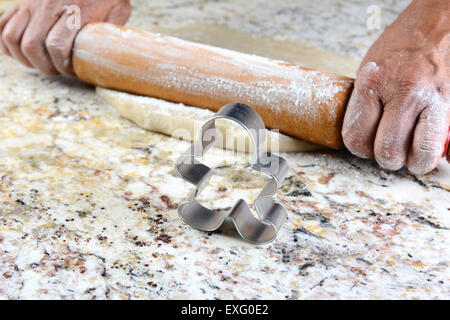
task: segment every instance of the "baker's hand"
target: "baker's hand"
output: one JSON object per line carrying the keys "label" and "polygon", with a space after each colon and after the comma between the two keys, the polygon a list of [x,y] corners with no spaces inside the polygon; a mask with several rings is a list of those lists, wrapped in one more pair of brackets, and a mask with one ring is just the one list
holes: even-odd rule
{"label": "baker's hand", "polygon": [[414,174],[425,174],[435,168],[442,156],[450,122],[450,0],[415,0],[381,36],[372,46],[365,57],[358,71],[354,89],[347,108],[342,132],[345,145],[355,155],[365,158],[375,158],[382,167],[391,170],[398,170],[406,165]]}
{"label": "baker's hand", "polygon": [[33,67],[48,75],[67,74],[73,74],[71,59],[72,46],[75,38],[80,29],[74,27],[70,23],[69,19],[75,19],[76,12],[69,12],[69,7],[75,5],[80,9],[80,28],[90,22],[110,22],[116,24],[123,24],[128,20],[131,10],[129,0],[23,0],[13,8],[3,14],[0,18],[0,49],[3,53],[15,58],[28,67]]}

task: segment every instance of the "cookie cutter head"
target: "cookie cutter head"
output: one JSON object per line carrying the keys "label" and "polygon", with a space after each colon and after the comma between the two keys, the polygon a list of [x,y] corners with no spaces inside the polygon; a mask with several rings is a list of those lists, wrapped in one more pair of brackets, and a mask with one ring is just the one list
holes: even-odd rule
{"label": "cookie cutter head", "polygon": [[[190,198],[179,205],[178,212],[181,219],[190,226],[203,231],[214,231],[220,227],[227,217],[231,219],[239,235],[250,242],[257,244],[265,244],[274,240],[279,230],[287,217],[285,208],[280,204],[274,201],[273,197],[281,185],[289,167],[286,160],[274,154],[266,153],[264,148],[265,138],[265,125],[258,113],[244,104],[232,103],[223,107],[209,120],[202,127],[200,133],[200,139],[191,144],[190,148],[177,159],[175,168],[178,174],[184,179],[196,187]],[[214,145],[217,135],[215,124],[216,119],[227,119],[237,123],[247,132],[253,145],[253,153],[251,159],[250,167],[269,176],[269,180],[253,203],[256,211],[256,215],[252,213],[246,201],[239,199],[230,210],[210,210],[197,202],[196,198],[208,183],[213,173],[213,169],[198,161],[196,157],[202,157],[207,150]]]}

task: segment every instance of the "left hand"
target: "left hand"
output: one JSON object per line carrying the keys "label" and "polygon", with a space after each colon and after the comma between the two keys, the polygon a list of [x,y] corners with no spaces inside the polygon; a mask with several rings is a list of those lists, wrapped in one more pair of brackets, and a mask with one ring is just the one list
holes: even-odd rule
{"label": "left hand", "polygon": [[[131,10],[129,0],[23,0],[0,17],[0,51],[16,59],[26,66],[37,69],[47,75],[68,74],[73,74],[71,57],[73,42],[80,29],[89,22],[109,22],[117,24],[123,24],[128,20]],[[67,10],[71,6],[79,9],[79,28],[70,25],[70,20],[75,18],[72,13]]]}

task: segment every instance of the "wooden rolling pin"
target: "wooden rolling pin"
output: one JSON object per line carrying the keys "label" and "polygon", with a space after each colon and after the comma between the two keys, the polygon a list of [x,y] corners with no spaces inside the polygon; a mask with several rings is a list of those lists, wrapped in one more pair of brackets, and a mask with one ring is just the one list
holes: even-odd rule
{"label": "wooden rolling pin", "polygon": [[268,128],[277,129],[283,133],[332,148],[342,148],[341,128],[346,104],[353,86],[353,79],[333,74],[329,74],[278,61],[187,41],[172,37],[135,30],[104,23],[93,23],[84,27],[77,36],[73,51],[73,66],[76,74],[81,80],[95,85],[205,108],[216,111],[226,104],[233,102],[248,104],[260,114]]}
{"label": "wooden rolling pin", "polygon": [[345,108],[352,90],[354,80],[347,77],[321,72],[279,61],[187,41],[172,37],[130,29],[105,23],[92,23],[84,27],[77,36],[73,51],[73,65],[76,75],[87,83],[137,94],[154,97],[217,111],[224,105],[233,102],[245,103],[255,109],[262,117],[267,127],[292,136],[332,148],[343,148],[341,131]]}

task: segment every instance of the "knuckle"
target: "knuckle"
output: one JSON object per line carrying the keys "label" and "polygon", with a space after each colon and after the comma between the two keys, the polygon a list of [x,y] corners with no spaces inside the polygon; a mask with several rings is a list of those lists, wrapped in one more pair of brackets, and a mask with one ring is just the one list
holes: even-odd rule
{"label": "knuckle", "polygon": [[47,49],[52,55],[56,55],[58,56],[62,55],[64,50],[64,46],[62,42],[56,37],[51,36],[46,39],[45,44]]}
{"label": "knuckle", "polygon": [[353,133],[353,132],[345,130],[344,132],[343,130],[343,140],[344,144],[351,153],[359,157],[364,158],[369,158],[371,157],[371,153],[367,141],[366,141],[358,135]]}
{"label": "knuckle", "polygon": [[395,147],[389,143],[383,143],[380,147],[375,150],[375,157],[377,161],[380,166],[386,169],[393,170],[397,170],[402,168],[404,164],[404,157],[402,153]]}
{"label": "knuckle", "polygon": [[374,88],[377,87],[380,80],[381,75],[377,73],[372,73],[368,75],[367,74],[366,80],[367,84],[367,88],[368,87]]}
{"label": "knuckle", "polygon": [[355,83],[355,88],[363,92],[372,92],[376,90],[379,86],[380,80],[380,75],[376,73],[372,73],[368,74],[364,74],[358,77]]}
{"label": "knuckle", "polygon": [[393,66],[391,73],[386,75],[383,87],[382,98],[384,105],[392,104],[392,106],[387,106],[395,109],[402,108],[414,109],[414,111],[419,112],[425,107],[425,100],[431,93],[437,90],[430,85],[433,80],[433,68],[425,58],[421,57],[414,57],[406,63],[404,62]]}
{"label": "knuckle", "polygon": [[424,68],[423,66],[422,68],[420,63],[416,63],[412,65],[405,68],[401,75],[402,79],[404,79],[405,83],[412,85],[410,86],[414,86],[417,84],[423,79],[426,74],[426,72],[424,72]]}
{"label": "knuckle", "polygon": [[34,55],[40,52],[40,41],[35,39],[36,38],[27,38],[29,39],[24,39],[21,44],[21,48],[22,52],[26,55]]}
{"label": "knuckle", "polygon": [[377,158],[383,162],[384,163],[392,163],[398,161],[399,157],[398,153],[397,152],[394,148],[386,146],[383,146],[380,151],[380,152],[377,153]]}
{"label": "knuckle", "polygon": [[419,147],[414,153],[412,157],[408,158],[408,169],[415,174],[425,174],[430,171],[435,167],[436,162],[440,159],[442,152],[440,147],[434,148],[436,147],[424,147],[426,148]]}
{"label": "knuckle", "polygon": [[408,170],[414,174],[418,175],[422,175],[427,173],[433,169],[433,165],[429,163],[425,163],[422,159],[422,161],[417,161],[410,163],[409,162],[407,166]]}
{"label": "knuckle", "polygon": [[362,66],[358,71],[357,78],[355,84],[355,88],[359,89],[363,89],[365,91],[364,89],[375,90],[379,87],[380,80],[384,77],[380,69],[375,62],[370,62]]}
{"label": "knuckle", "polygon": [[47,38],[47,39],[45,44],[48,52],[52,59],[55,68],[61,73],[67,74],[71,73],[71,61],[70,57],[71,47],[67,47],[63,40],[62,42],[60,37],[56,36],[51,36]]}
{"label": "knuckle", "polygon": [[427,153],[430,157],[434,157],[436,155],[440,155],[442,152],[443,146],[442,142],[435,140],[437,139],[426,138],[422,141],[421,141],[417,148],[417,151],[422,154],[427,155]]}
{"label": "knuckle", "polygon": [[401,97],[408,97],[415,96],[419,93],[426,89],[426,90],[430,89],[429,84],[431,80],[431,77],[427,75],[428,73],[423,66],[419,63],[420,64],[410,66],[410,67],[402,72],[395,83],[394,87],[397,93]]}
{"label": "knuckle", "polygon": [[2,37],[4,42],[5,43],[10,45],[18,42],[19,40],[18,36],[16,34],[13,29],[8,29],[3,31]]}
{"label": "knuckle", "polygon": [[342,134],[343,134],[343,139],[344,143],[350,151],[357,149],[361,146],[361,139],[350,130],[344,130]]}
{"label": "knuckle", "polygon": [[393,88],[395,91],[396,96],[400,98],[400,99],[404,99],[408,98],[412,96],[418,92],[420,88],[419,82],[415,79],[411,77],[405,77],[403,78],[398,80],[396,85]]}
{"label": "knuckle", "polygon": [[36,38],[30,37],[25,38],[27,39],[22,40],[21,46],[21,50],[23,54],[33,65],[37,69],[43,73],[47,75],[52,76],[58,74],[54,70],[46,55],[44,46],[44,42],[41,38],[37,37]]}
{"label": "knuckle", "polygon": [[406,77],[402,77],[399,79],[397,79],[392,82],[392,86],[386,88],[384,96],[386,99],[386,103],[393,102],[397,105],[402,105],[402,106],[406,104],[410,101],[414,94],[418,92],[419,88],[418,82],[411,78]]}

